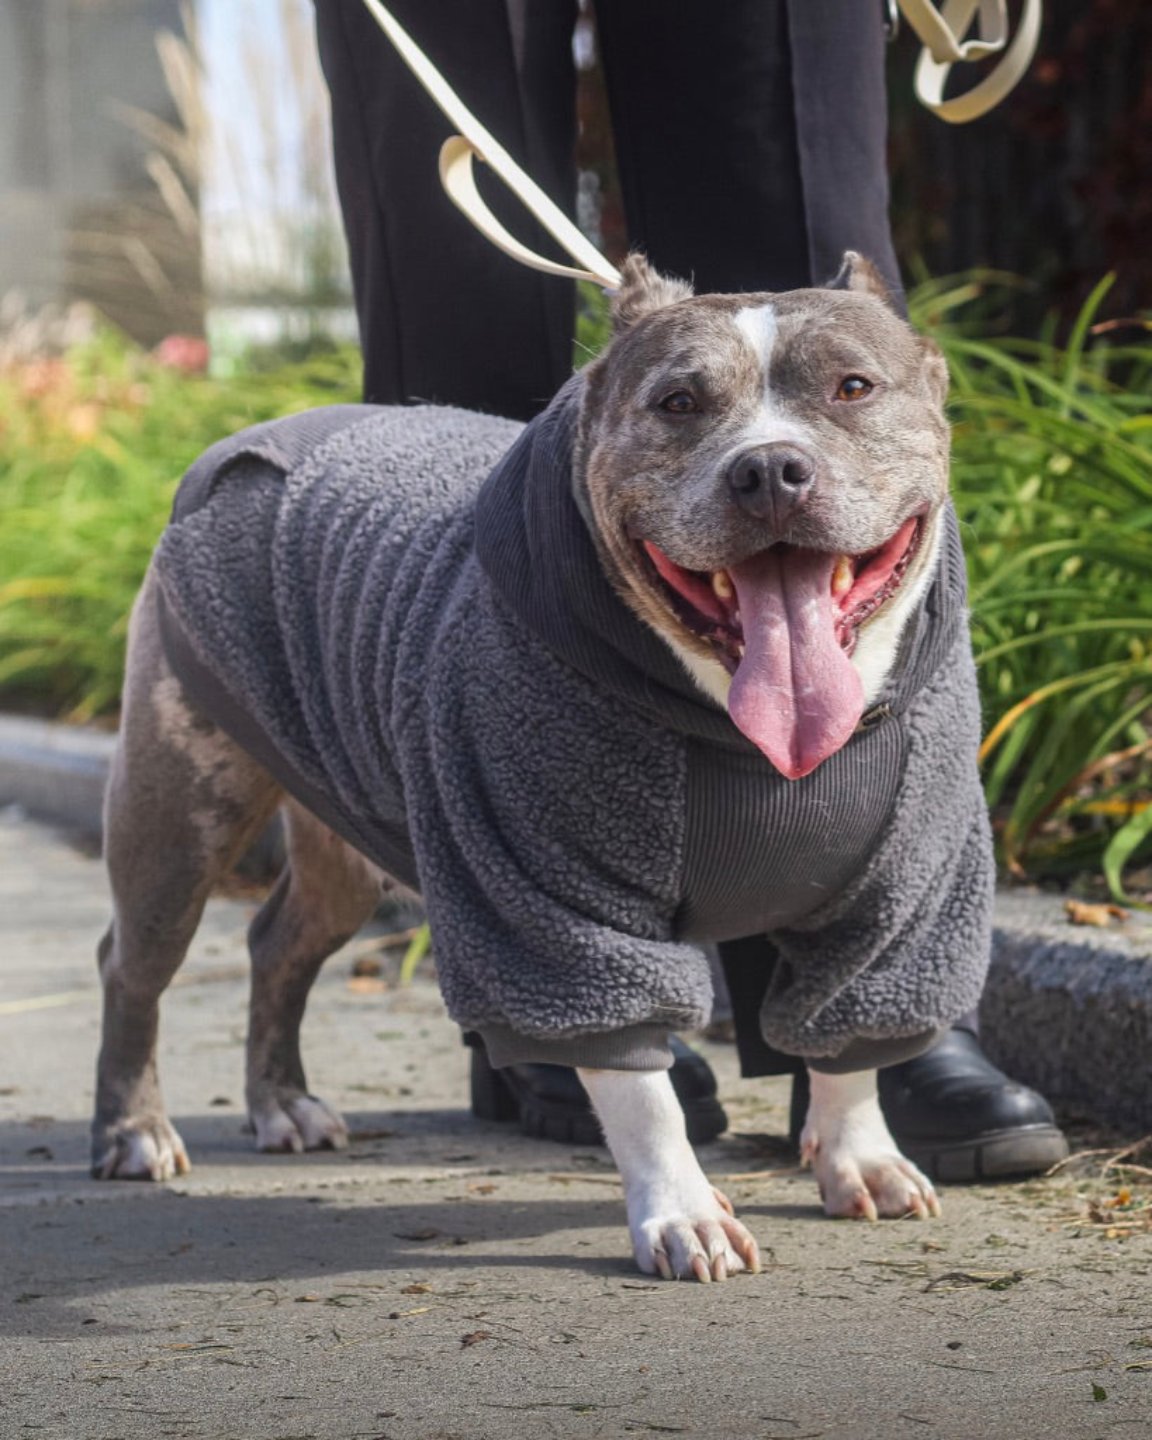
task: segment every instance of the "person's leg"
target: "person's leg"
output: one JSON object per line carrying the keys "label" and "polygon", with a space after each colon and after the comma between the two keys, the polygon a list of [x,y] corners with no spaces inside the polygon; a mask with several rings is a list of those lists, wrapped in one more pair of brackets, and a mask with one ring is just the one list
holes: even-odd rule
{"label": "person's leg", "polygon": [[659,0],[595,0],[630,240],[661,269],[693,280],[700,292],[775,290],[823,283],[837,272],[844,249],[856,249],[874,260],[896,295],[901,286],[888,225],[883,9],[878,0],[736,0],[684,0],[674,8]]}
{"label": "person's leg", "polygon": [[[365,368],[365,400],[382,403],[441,402],[526,419],[543,407],[571,372],[573,286],[519,266],[481,237],[443,194],[437,174],[438,150],[452,128],[409,72],[360,0],[315,0],[320,57],[330,90],[338,187],[350,256]],[[547,192],[567,210],[574,206],[574,74],[571,45],[576,0],[393,0],[392,10],[472,109]],[[494,210],[529,245],[547,250],[551,244],[502,185],[480,179]]]}

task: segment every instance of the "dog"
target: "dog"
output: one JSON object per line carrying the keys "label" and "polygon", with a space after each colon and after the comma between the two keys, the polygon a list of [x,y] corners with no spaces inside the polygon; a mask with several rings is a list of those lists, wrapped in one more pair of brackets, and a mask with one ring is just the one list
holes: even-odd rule
{"label": "dog", "polygon": [[812,1100],[801,1142],[830,1216],[937,1216],[934,1187],[897,1149],[878,1107],[875,1068],[916,1053],[978,998],[988,960],[992,859],[974,763],[979,725],[955,523],[948,504],[947,368],[937,347],[905,324],[871,264],[851,252],[830,286],[777,294],[699,296],[631,256],[613,305],[614,339],[529,428],[448,409],[349,407],[261,427],[210,452],[189,474],[132,616],[120,745],[108,787],[105,834],[115,917],[98,950],[105,1000],[92,1154],[97,1177],[166,1179],[189,1168],[185,1148],[164,1112],[155,1068],[159,997],[184,957],[212,885],[280,805],[286,814],[288,865],[253,924],[246,1100],[259,1149],[300,1151],[346,1144],[342,1118],[307,1088],[298,1037],[309,988],[323,962],[368,919],[390,877],[425,894],[449,1012],[483,1034],[494,1064],[546,1059],[577,1066],[622,1177],[633,1252],[642,1272],[708,1281],[759,1268],[758,1244],[696,1161],[667,1072],[666,1032],[706,1018],[710,983],[698,943],[768,932],[782,959],[762,1013],[765,1038],[809,1061]]}

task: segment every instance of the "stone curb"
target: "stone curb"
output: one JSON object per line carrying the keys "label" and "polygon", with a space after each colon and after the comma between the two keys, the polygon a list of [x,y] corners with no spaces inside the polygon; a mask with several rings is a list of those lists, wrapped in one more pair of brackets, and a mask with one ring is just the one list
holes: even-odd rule
{"label": "stone curb", "polygon": [[1138,1129],[1141,1135],[1152,1132],[1152,922],[1138,913],[1123,925],[1103,930],[1069,924],[1060,897],[1032,891],[1003,891],[998,895],[991,971],[981,1007],[982,1037],[988,1050],[1008,1072],[1038,1089],[1067,1113]]}
{"label": "stone curb", "polygon": [[73,726],[0,714],[0,806],[16,805],[33,817],[59,825],[89,840],[98,840],[101,832],[103,791],[116,744],[116,734],[85,727]]}
{"label": "stone curb", "polygon": [[[992,965],[982,1008],[982,1035],[987,1050],[1011,1075],[1040,1090],[1067,1112],[1097,1121],[1152,1130],[1152,922],[1137,915],[1122,929],[1097,930],[1069,925],[1058,896],[1014,889],[998,894]],[[28,813],[94,840],[100,835],[102,791],[116,741],[111,733],[0,714],[0,806],[15,804]]]}

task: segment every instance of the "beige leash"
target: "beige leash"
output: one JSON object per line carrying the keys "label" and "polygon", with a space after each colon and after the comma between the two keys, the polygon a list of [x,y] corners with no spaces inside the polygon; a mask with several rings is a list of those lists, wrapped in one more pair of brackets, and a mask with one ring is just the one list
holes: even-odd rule
{"label": "beige leash", "polygon": [[[379,0],[364,0],[364,4],[419,82],[460,133],[445,140],[439,155],[440,179],[449,197],[483,235],[513,259],[545,273],[588,281],[616,290],[622,277],[467,108],[433,64]],[[916,65],[915,85],[918,98],[942,119],[959,124],[986,113],[1014,87],[1026,70],[1035,52],[1041,22],[1041,0],[1025,0],[1019,30],[1009,46],[1006,0],[946,0],[941,11],[927,0],[897,0],[899,8],[925,46]],[[576,268],[541,257],[517,240],[495,216],[477,190],[473,161],[484,160],[577,264]],[[1004,50],[1002,62],[974,88],[958,98],[943,100],[944,86],[953,63],[982,59]],[[980,39],[961,40],[978,14]]]}
{"label": "beige leash", "polygon": [[[899,9],[923,45],[915,70],[914,87],[918,100],[940,118],[951,123],[965,123],[986,114],[1012,90],[1027,71],[1037,48],[1042,20],[1042,0],[1025,0],[1017,33],[1009,46],[1006,0],[946,0],[941,10],[927,0],[897,0]],[[960,96],[944,100],[944,89],[953,64],[980,60],[1003,51],[1003,60],[975,86]],[[978,14],[979,40],[963,39]]]}
{"label": "beige leash", "polygon": [[[426,91],[459,131],[441,147],[439,164],[441,181],[450,198],[491,242],[514,259],[546,273],[591,281],[612,290],[620,286],[620,272],[601,254],[525,172],[455,94],[446,81],[379,0],[363,0],[369,10]],[[568,267],[539,256],[516,240],[493,214],[477,190],[473,168],[474,157],[485,161],[581,268]]]}

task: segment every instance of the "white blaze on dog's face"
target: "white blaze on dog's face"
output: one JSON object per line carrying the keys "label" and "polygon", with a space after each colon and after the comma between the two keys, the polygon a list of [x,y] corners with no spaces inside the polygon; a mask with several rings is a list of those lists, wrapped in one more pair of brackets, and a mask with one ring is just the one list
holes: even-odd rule
{"label": "white blaze on dog's face", "polygon": [[938,539],[937,513],[948,492],[948,430],[943,411],[948,376],[940,351],[897,316],[873,267],[851,253],[833,287],[772,294],[693,297],[688,286],[656,275],[639,256],[628,260],[615,306],[616,338],[589,370],[577,462],[577,483],[610,577],[626,601],[673,646],[700,685],[728,708],[735,723],[789,779],[806,775],[846,743],[891,666],[900,632],[931,577]]}

